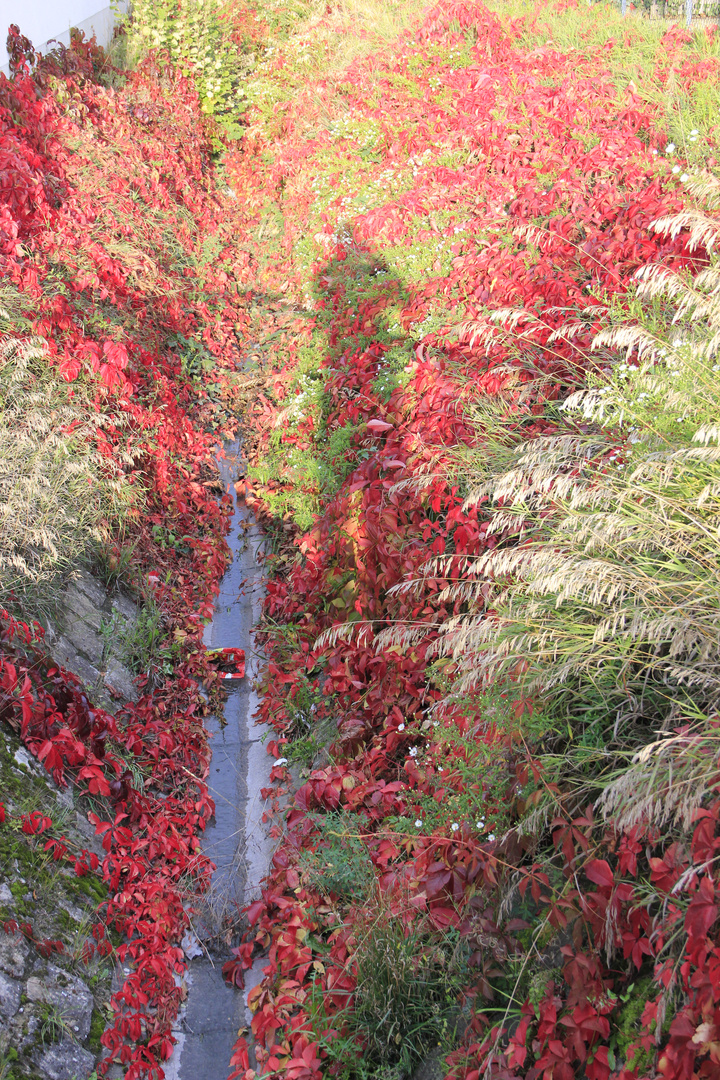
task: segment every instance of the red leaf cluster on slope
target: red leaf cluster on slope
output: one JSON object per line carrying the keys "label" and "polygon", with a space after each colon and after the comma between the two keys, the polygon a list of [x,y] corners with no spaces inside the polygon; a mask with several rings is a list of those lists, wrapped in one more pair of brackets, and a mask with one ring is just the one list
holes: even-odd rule
{"label": "red leaf cluster on slope", "polygon": [[[71,49],[42,61],[32,74],[21,56],[15,79],[0,78],[0,275],[17,293],[34,336],[44,338],[46,358],[71,395],[77,379],[95,388],[95,407],[104,417],[97,448],[145,492],[146,517],[132,524],[136,569],[144,575],[174,646],[174,675],[158,684],[141,677],[142,698],[113,716],[91,704],[77,680],[46,659],[41,633],[4,615],[0,624],[0,715],[18,730],[27,746],[61,784],[71,782],[107,810],[107,819],[93,819],[106,854],[100,867],[93,855],[70,856],[60,837],[46,841],[55,859],[72,859],[77,875],[100,872],[110,892],[100,918],[125,936],[117,955],[130,972],[113,1001],[115,1019],[102,1039],[109,1056],[97,1068],[104,1074],[113,1060],[123,1063],[126,1077],[159,1077],[173,1046],[172,1025],[183,993],[175,977],[186,965],[179,943],[186,926],[185,891],[188,879],[203,888],[212,865],[200,852],[198,839],[214,809],[207,790],[208,745],[203,720],[208,708],[198,683],[216,686],[216,672],[202,645],[202,632],[227,561],[228,497],[217,500],[214,456],[224,413],[191,369],[194,355],[212,359],[217,386],[238,357],[238,331],[247,319],[238,285],[246,275],[247,257],[231,243],[232,208],[214,187],[206,128],[195,93],[185,80],[148,62],[116,92],[93,80],[99,55],[94,46],[77,39]],[[49,826],[41,814],[30,812],[22,828],[39,837]],[[144,791],[137,790],[125,757],[145,776]],[[183,542],[156,542],[172,534]]]}

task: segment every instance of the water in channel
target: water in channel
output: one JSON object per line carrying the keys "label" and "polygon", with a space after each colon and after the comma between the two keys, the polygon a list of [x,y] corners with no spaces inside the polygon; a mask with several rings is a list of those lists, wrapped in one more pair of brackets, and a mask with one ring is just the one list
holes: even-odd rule
{"label": "water in channel", "polygon": [[235,491],[235,483],[244,470],[238,442],[227,445],[219,461],[222,482],[235,503],[228,542],[234,557],[222,580],[213,618],[206,629],[205,643],[208,648],[237,647],[246,650],[246,678],[231,682],[223,717],[207,721],[212,755],[208,784],[216,808],[215,817],[202,836],[202,849],[217,866],[202,914],[193,917],[193,932],[182,942],[188,956],[187,999],[173,1031],[177,1041],[172,1058],[165,1067],[166,1080],[226,1080],[230,1069],[230,1057],[239,1030],[250,1025],[246,1002],[248,990],[261,980],[262,959],[246,975],[245,994],[226,985],[222,977],[222,963],[229,958],[228,947],[216,936],[226,914],[232,914],[258,894],[258,885],[266,872],[273,848],[262,820],[264,806],[259,789],[269,786],[270,759],[262,742],[265,730],[252,719],[259,702],[253,684],[259,672],[259,661],[252,651],[251,630],[259,618],[263,595],[263,574],[260,558],[263,536],[253,517]]}

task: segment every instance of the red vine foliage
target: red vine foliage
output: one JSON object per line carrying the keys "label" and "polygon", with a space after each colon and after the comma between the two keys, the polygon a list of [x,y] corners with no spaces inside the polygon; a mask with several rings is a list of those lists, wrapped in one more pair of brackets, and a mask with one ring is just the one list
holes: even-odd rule
{"label": "red vine foliage", "polygon": [[[310,880],[302,867],[328,843],[318,822],[331,813],[350,814],[373,866],[381,902],[393,917],[458,931],[471,954],[466,1002],[471,1016],[462,1047],[447,1057],[447,1080],[539,1078],[715,1077],[720,1072],[720,947],[714,862],[720,842],[717,800],[698,811],[685,843],[669,842],[653,827],[617,830],[558,790],[556,817],[547,825],[552,865],[538,857],[536,839],[518,830],[530,781],[543,785],[538,765],[513,735],[478,710],[433,712],[442,694],[428,655],[435,625],[455,614],[441,596],[454,564],[412,591],[395,588],[416,578],[433,554],[455,555],[455,567],[496,544],[487,507],[463,510],[464,494],[448,480],[455,449],[478,438],[462,407],[541,378],[542,390],[518,417],[528,435],[554,429],[545,408],[588,375],[591,340],[641,264],[687,264],[683,236],[671,241],[652,231],[651,221],[680,209],[683,196],[661,155],[668,140],[657,114],[632,86],[618,95],[602,50],[562,53],[550,42],[532,50],[523,43],[523,22],[509,25],[480,6],[456,3],[433,8],[416,35],[353,65],[344,75],[345,106],[356,121],[375,125],[375,175],[412,154],[414,178],[402,195],[346,218],[353,173],[368,162],[351,135],[338,146],[317,111],[331,106],[333,87],[321,81],[299,95],[274,122],[252,113],[242,153],[229,160],[230,172],[250,207],[263,208],[263,192],[277,190],[285,215],[285,234],[267,276],[308,289],[290,254],[311,216],[324,154],[343,156],[348,174],[338,173],[316,242],[322,248],[313,269],[314,324],[289,343],[271,395],[255,409],[267,454],[280,428],[285,448],[320,453],[318,440],[347,429],[346,475],[310,530],[297,537],[298,559],[267,586],[269,671],[260,715],[276,729],[274,780],[288,783],[284,748],[296,737],[299,703],[312,699],[314,722],[336,722],[333,762],[310,773],[284,816],[285,836],[260,899],[247,910],[252,930],[228,970],[233,982],[252,959],[251,945],[269,957],[262,984],[251,992],[252,1029],[261,1076],[316,1080],[342,1068],[330,1052],[357,1000],[357,948],[368,904],[349,905]],[[485,803],[484,816],[510,821],[502,839],[466,821],[413,836],[412,822],[431,799],[438,807],[471,789]],[[323,428],[314,415],[297,422],[293,399],[305,392],[294,372],[302,345],[325,335]],[[389,271],[382,252],[423,241],[450,250],[416,286]],[[385,395],[377,387],[388,352],[389,311],[416,340],[406,382]],[[657,56],[659,76],[673,68],[683,85],[718,74],[716,61],[698,61],[684,52],[688,39],[674,28]],[[544,330],[527,343],[491,333],[488,312],[506,308],[542,313]],[[541,998],[498,1008],[498,987],[514,994],[527,963],[548,971]],[[462,760],[468,741],[488,745],[504,781],[469,780]],[[258,507],[298,480],[290,464],[267,484],[247,485],[247,501]],[[407,648],[378,646],[374,633],[390,624],[419,626],[424,632]],[[640,986],[647,999],[628,1034],[626,1002]],[[354,621],[355,634],[318,643],[319,634]],[[239,1040],[235,1076],[249,1076],[246,1041]],[[442,306],[446,327],[425,333],[421,324]],[[437,723],[455,739],[451,757],[432,733]],[[464,327],[449,335],[452,309],[462,304]],[[458,66],[451,56],[471,38],[470,59]],[[435,164],[439,152],[458,155],[452,167]],[[575,335],[557,335],[583,315]]]}
{"label": "red vine foliage", "polygon": [[[179,943],[187,923],[188,887],[204,888],[212,864],[200,853],[199,838],[214,810],[206,782],[209,754],[203,719],[210,706],[198,687],[216,685],[217,673],[202,649],[202,632],[227,561],[227,502],[214,496],[216,443],[227,413],[182,357],[188,341],[213,360],[216,387],[238,356],[238,332],[247,317],[238,285],[246,276],[246,257],[231,248],[227,235],[232,209],[214,188],[207,126],[190,83],[151,61],[128,78],[121,90],[102,86],[96,76],[109,68],[101,50],[77,34],[70,47],[38,60],[29,44],[11,28],[14,78],[0,77],[0,273],[6,286],[13,286],[31,335],[44,341],[47,361],[72,396],[78,383],[95,388],[95,408],[107,418],[97,434],[100,453],[122,464],[128,482],[142,490],[144,516],[132,523],[135,563],[162,614],[177,660],[173,677],[158,685],[141,678],[142,697],[113,716],[91,704],[76,678],[47,659],[41,630],[3,614],[0,624],[0,714],[60,785],[71,783],[105,809],[91,817],[106,854],[68,853],[61,837],[50,835],[45,847],[58,859],[71,859],[77,874],[100,873],[110,893],[99,914],[98,941],[108,926],[123,936],[116,955],[130,973],[113,999],[114,1021],[102,1037],[107,1055],[97,1068],[103,1075],[113,1061],[123,1064],[126,1076],[160,1078],[175,1041],[170,1031],[183,994],[175,977],[186,965]],[[53,823],[31,812],[22,829],[42,839]],[[183,537],[183,546],[155,543],[153,527]],[[143,792],[135,787],[126,758],[146,777]]]}

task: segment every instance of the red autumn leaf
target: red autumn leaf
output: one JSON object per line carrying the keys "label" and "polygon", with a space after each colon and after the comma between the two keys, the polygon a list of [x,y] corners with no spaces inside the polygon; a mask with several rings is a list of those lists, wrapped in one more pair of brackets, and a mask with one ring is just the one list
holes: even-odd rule
{"label": "red autumn leaf", "polygon": [[58,370],[62,378],[68,382],[72,382],[77,379],[82,369],[81,361],[76,357],[67,357],[58,363]]}
{"label": "red autumn leaf", "polygon": [[230,960],[223,964],[222,969],[223,978],[230,984],[242,989],[244,986],[244,981],[243,964],[239,959]]}
{"label": "red autumn leaf", "polygon": [[699,887],[690,903],[685,920],[685,928],[690,937],[704,939],[718,916],[718,907],[715,901],[715,889],[713,881],[707,876],[701,879]]}
{"label": "red autumn leaf", "polygon": [[246,910],[246,915],[250,925],[254,925],[258,920],[266,909],[265,902],[258,900],[249,905],[249,906]]}
{"label": "red autumn leaf", "polygon": [[394,425],[382,420],[383,419],[375,418],[367,422],[367,429],[373,434],[379,434],[393,429]]}
{"label": "red autumn leaf", "polygon": [[589,862],[584,868],[584,872],[590,881],[604,888],[612,888],[614,881],[613,873],[609,865],[606,860],[594,859]]}
{"label": "red autumn leaf", "polygon": [[22,832],[31,835],[36,835],[41,833],[52,826],[52,822],[50,818],[36,810],[27,815],[23,815],[22,820]]}
{"label": "red autumn leaf", "polygon": [[129,359],[126,347],[121,343],[106,341],[103,345],[103,353],[111,364],[120,369],[124,369],[128,366]]}

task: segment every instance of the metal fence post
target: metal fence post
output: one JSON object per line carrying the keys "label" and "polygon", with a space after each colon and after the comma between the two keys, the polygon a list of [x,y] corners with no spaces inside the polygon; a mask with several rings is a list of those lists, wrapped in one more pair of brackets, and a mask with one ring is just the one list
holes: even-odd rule
{"label": "metal fence post", "polygon": [[[621,9],[621,13],[623,17],[626,16],[627,10],[627,0],[622,0]],[[687,3],[690,0],[686,0]]]}
{"label": "metal fence post", "polygon": [[685,5],[686,25],[689,29],[692,21],[693,7],[693,0],[685,0]]}

